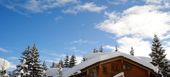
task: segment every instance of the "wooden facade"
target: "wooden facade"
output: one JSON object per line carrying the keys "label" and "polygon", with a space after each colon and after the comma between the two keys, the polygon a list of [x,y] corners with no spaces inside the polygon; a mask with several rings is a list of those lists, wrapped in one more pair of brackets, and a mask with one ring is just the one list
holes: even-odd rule
{"label": "wooden facade", "polygon": [[124,72],[125,77],[157,77],[155,72],[151,69],[144,66],[136,62],[121,56],[107,60],[96,63],[81,70],[81,73],[77,74],[73,76],[69,76],[72,77],[112,77],[117,74],[121,72]]}

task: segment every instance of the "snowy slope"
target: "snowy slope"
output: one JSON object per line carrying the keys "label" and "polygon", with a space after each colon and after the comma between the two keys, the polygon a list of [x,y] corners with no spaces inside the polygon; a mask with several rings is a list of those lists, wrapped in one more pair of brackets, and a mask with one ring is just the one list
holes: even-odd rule
{"label": "snowy slope", "polygon": [[100,56],[98,55],[99,56],[94,56],[94,58],[91,57],[86,60],[86,61],[79,64],[80,65],[75,66],[69,70],[64,72],[63,73],[63,77],[67,77],[74,74],[74,73],[79,72],[80,74],[80,70],[91,65],[101,61],[116,57],[121,56],[122,56],[138,63],[149,68],[154,70],[156,72],[159,70],[150,63],[140,58],[135,57],[128,54],[123,53],[119,52],[110,52],[112,53],[108,53],[100,54]]}
{"label": "snowy slope", "polygon": [[58,68],[50,68],[46,71],[47,77],[49,76],[56,77],[57,77],[58,72]]}

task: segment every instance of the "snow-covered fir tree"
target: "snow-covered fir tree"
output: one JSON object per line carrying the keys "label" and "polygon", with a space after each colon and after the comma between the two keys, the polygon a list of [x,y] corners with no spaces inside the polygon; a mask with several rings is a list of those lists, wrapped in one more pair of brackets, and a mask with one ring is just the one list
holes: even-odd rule
{"label": "snow-covered fir tree", "polygon": [[116,44],[115,48],[115,52],[118,52],[118,46]]}
{"label": "snow-covered fir tree", "polygon": [[39,54],[38,50],[35,45],[36,44],[34,44],[31,50],[32,61],[31,62],[31,67],[30,76],[33,77],[42,77],[43,75],[43,69],[42,64],[40,64]]}
{"label": "snow-covered fir tree", "polygon": [[158,67],[159,71],[158,72],[159,75],[162,75],[162,77],[168,77],[167,74],[169,69],[167,69],[168,65],[167,63],[168,63],[167,59],[166,58],[165,50],[162,46],[158,37],[156,36],[158,35],[154,35],[154,37],[152,43],[152,47],[151,48],[152,52],[150,54],[151,59],[152,57],[152,62],[151,62],[154,66]]}
{"label": "snow-covered fir tree", "polygon": [[164,62],[162,66],[163,68],[162,67],[163,71],[162,69],[162,75],[165,77],[170,77],[170,66],[168,64],[168,60],[167,59],[163,59],[165,60],[162,62]]}
{"label": "snow-covered fir tree", "polygon": [[0,77],[8,77],[7,71],[5,69],[5,64],[6,66],[5,59],[1,65],[0,66],[0,70],[1,68],[0,73]]}
{"label": "snow-covered fir tree", "polygon": [[31,53],[29,45],[28,48],[26,48],[24,52],[22,54],[20,61],[21,64],[17,65],[16,73],[14,73],[18,76],[27,77],[30,75],[31,61]]}
{"label": "snow-covered fir tree", "polygon": [[28,46],[28,48],[26,48],[24,52],[23,52],[20,60],[20,64],[18,65],[17,66],[16,72],[15,73],[17,77],[42,77],[43,73],[43,68],[41,64],[40,63],[39,57],[39,53],[35,45],[31,48]]}
{"label": "snow-covered fir tree", "polygon": [[42,67],[43,65],[43,77],[46,77],[46,72],[48,68],[45,61],[44,60]]}
{"label": "snow-covered fir tree", "polygon": [[64,66],[65,68],[69,68],[69,56],[67,54],[64,60]]}
{"label": "snow-covered fir tree", "polygon": [[49,69],[48,68],[45,61],[44,60],[42,67],[43,65],[43,69],[45,70]]}
{"label": "snow-covered fir tree", "polygon": [[86,59],[87,58],[83,57],[82,62],[86,61]]}
{"label": "snow-covered fir tree", "polygon": [[63,68],[64,66],[63,60],[60,60],[59,63],[58,62],[59,67]]}
{"label": "snow-covered fir tree", "polygon": [[71,69],[74,65],[75,67],[76,61],[76,57],[73,55],[72,55],[69,62],[69,66]]}
{"label": "snow-covered fir tree", "polygon": [[57,72],[58,70],[58,76],[56,77],[62,77],[63,76],[62,69],[63,69],[61,65],[59,65]]}
{"label": "snow-covered fir tree", "polygon": [[8,77],[7,71],[5,70],[0,70],[0,77]]}
{"label": "snow-covered fir tree", "polygon": [[52,68],[56,68],[57,64],[54,62],[51,63],[53,64],[49,67]]}
{"label": "snow-covered fir tree", "polygon": [[98,51],[95,47],[93,50],[93,53],[97,53]]}
{"label": "snow-covered fir tree", "polygon": [[134,56],[134,51],[133,47],[131,47],[130,54],[130,55]]}
{"label": "snow-covered fir tree", "polygon": [[99,52],[103,52],[103,47],[101,46],[100,45]]}

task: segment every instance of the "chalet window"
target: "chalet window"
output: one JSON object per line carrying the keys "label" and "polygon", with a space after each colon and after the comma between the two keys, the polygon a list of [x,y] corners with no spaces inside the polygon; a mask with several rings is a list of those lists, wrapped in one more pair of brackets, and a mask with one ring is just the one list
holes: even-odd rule
{"label": "chalet window", "polygon": [[98,75],[99,67],[100,66],[96,66],[96,68],[95,68]]}
{"label": "chalet window", "polygon": [[111,69],[112,71],[116,71],[116,66],[113,62],[111,65]]}
{"label": "chalet window", "polygon": [[103,69],[103,73],[107,73],[107,67],[103,65],[102,67]]}
{"label": "chalet window", "polygon": [[132,69],[132,66],[129,64],[124,64],[123,66],[123,70],[128,70]]}
{"label": "chalet window", "polygon": [[87,77],[98,77],[97,74],[97,67],[93,67],[95,68],[91,68],[89,71],[89,76]]}
{"label": "chalet window", "polygon": [[111,66],[111,71],[121,71],[122,70],[121,65],[114,63],[112,63]]}

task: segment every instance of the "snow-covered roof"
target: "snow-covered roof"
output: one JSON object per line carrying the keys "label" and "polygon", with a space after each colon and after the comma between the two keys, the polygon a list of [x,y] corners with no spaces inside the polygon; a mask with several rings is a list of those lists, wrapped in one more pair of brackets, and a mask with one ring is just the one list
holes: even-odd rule
{"label": "snow-covered roof", "polygon": [[152,59],[148,57],[147,57],[139,56],[141,57],[136,57],[143,60],[144,60],[144,61],[149,63],[152,62]]}
{"label": "snow-covered roof", "polygon": [[97,56],[100,56],[105,54],[101,52],[97,52],[95,53],[90,53],[84,56],[84,58],[89,59],[91,59]]}
{"label": "snow-covered roof", "polygon": [[112,52],[108,53],[100,54],[100,56],[96,56],[93,58],[88,59],[85,61],[75,66],[69,70],[65,71],[63,75],[63,77],[70,77],[68,76],[72,75],[77,72],[84,68],[85,68],[91,65],[101,61],[108,60],[108,59],[120,56],[122,56],[138,63],[142,65],[151,69],[156,72],[158,71],[158,69],[152,65],[152,64],[148,62],[143,59],[135,57],[136,56],[131,56],[131,55],[120,52]]}

